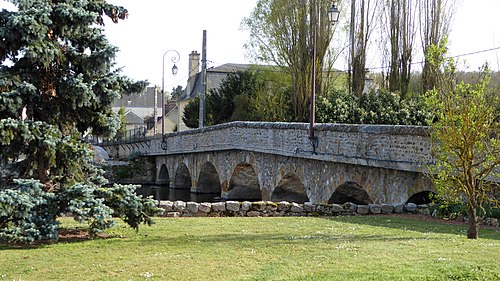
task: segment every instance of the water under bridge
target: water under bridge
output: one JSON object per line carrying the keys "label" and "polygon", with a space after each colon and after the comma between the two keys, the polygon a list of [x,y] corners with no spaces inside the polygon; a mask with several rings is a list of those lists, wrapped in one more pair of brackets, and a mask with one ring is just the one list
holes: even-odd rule
{"label": "water under bridge", "polygon": [[234,122],[215,126],[169,134],[164,137],[157,136],[101,145],[113,156],[122,157],[135,153],[149,159],[152,164],[146,174],[149,182],[163,186],[190,190],[195,193],[218,193],[223,198],[229,200],[256,200],[291,201],[321,203],[341,203],[349,201],[357,204],[376,203],[405,203],[412,197],[417,198],[432,191],[432,184],[425,175],[427,165],[433,161],[430,152],[431,144],[428,127],[411,126],[317,124],[314,129],[319,142],[313,144],[308,137],[308,124],[298,123]]}

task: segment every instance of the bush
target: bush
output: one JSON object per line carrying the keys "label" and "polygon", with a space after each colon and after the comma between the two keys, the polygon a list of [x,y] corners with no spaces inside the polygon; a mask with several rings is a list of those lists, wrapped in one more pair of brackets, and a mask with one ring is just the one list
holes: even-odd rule
{"label": "bush", "polygon": [[428,110],[422,98],[418,96],[402,99],[399,94],[387,92],[382,90],[365,94],[358,98],[358,97],[344,90],[333,90],[325,96],[318,98],[317,111],[317,120],[321,123],[338,123],[361,124],[411,125],[427,125],[427,121],[433,119],[433,113]]}
{"label": "bush", "polygon": [[46,191],[40,181],[32,180],[15,180],[12,186],[0,190],[0,241],[5,241],[11,243],[30,243],[43,240],[57,240],[58,234],[58,226],[57,217],[63,214],[71,214],[76,221],[88,224],[88,232],[91,237],[115,225],[112,216],[121,217],[125,222],[138,231],[139,225],[143,223],[150,225],[154,222],[151,217],[163,211],[156,207],[156,201],[151,198],[144,198],[135,194],[136,186],[128,185],[115,185],[109,188],[96,186],[90,183],[86,184],[77,183],[67,188]]}

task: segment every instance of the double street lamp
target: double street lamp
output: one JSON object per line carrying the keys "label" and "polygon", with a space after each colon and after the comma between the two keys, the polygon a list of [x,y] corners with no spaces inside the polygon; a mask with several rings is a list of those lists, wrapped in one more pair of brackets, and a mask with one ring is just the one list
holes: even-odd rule
{"label": "double street lamp", "polygon": [[[314,135],[315,112],[316,81],[316,67],[317,45],[317,21],[316,16],[317,0],[314,0],[314,6],[312,18],[313,31],[313,35],[312,66],[311,81],[312,85],[310,105],[310,116],[309,135],[309,139],[312,145],[313,149],[313,153],[316,154],[316,149],[318,145],[318,138]],[[334,0],[332,7],[328,10],[328,18],[331,23],[335,23],[339,20],[340,13]]]}
{"label": "double street lamp", "polygon": [[173,64],[172,70],[172,74],[175,76],[178,72],[178,68],[175,64],[179,61],[180,57],[179,53],[175,50],[168,50],[163,54],[162,73],[162,119],[161,117],[162,123],[162,141],[161,145],[162,149],[166,150],[167,149],[167,145],[165,131],[166,102],[165,101],[164,81],[165,75],[165,58],[167,54],[172,52],[174,53],[172,57],[171,56],[171,60]]}

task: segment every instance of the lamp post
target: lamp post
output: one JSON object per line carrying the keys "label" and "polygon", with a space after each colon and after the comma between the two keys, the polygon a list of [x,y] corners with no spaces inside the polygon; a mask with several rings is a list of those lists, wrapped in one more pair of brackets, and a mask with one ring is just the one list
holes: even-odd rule
{"label": "lamp post", "polygon": [[173,64],[172,70],[172,74],[175,76],[177,74],[178,70],[176,63],[179,61],[180,57],[179,53],[175,50],[168,50],[163,54],[162,69],[162,119],[161,117],[162,123],[162,141],[161,145],[162,149],[166,150],[167,149],[167,145],[165,131],[165,118],[166,114],[165,109],[165,94],[164,87],[165,67],[165,58],[168,53],[173,52],[174,54],[171,58],[171,60]]}
{"label": "lamp post", "polygon": [[[317,11],[316,12],[317,4],[317,0],[314,0],[313,7],[312,21],[313,27],[313,37],[312,44],[313,42],[312,59],[312,68],[311,79],[312,87],[311,91],[310,110],[309,139],[313,147],[313,153],[316,154],[316,149],[318,145],[318,139],[315,135],[314,131],[315,117],[315,107],[316,85],[316,66],[317,44],[317,21],[316,17]],[[328,14],[329,21],[332,23],[336,23],[339,18],[340,12],[337,7],[336,2],[334,0],[332,7],[329,9]]]}

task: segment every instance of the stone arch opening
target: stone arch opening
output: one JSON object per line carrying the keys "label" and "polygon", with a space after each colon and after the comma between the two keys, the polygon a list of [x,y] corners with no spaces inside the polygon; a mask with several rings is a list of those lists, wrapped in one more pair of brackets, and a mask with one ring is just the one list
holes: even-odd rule
{"label": "stone arch opening", "polygon": [[363,187],[358,184],[354,182],[346,182],[338,187],[335,191],[330,198],[328,202],[330,204],[343,204],[348,202],[353,203],[359,205],[367,205],[373,203],[369,195]]}
{"label": "stone arch opening", "polygon": [[156,183],[157,183],[158,187],[158,192],[157,196],[159,200],[166,200],[169,198],[169,194],[170,176],[167,168],[165,164],[163,164],[160,169]]}
{"label": "stone arch opening", "polygon": [[284,201],[300,203],[308,202],[309,200],[305,190],[304,184],[300,180],[295,174],[288,174],[280,181],[271,196],[271,200],[276,202],[280,201]]}
{"label": "stone arch opening", "polygon": [[413,194],[406,202],[407,203],[413,203],[417,205],[421,205],[428,204],[432,203],[434,199],[437,195],[435,192],[429,191],[424,191]]}
{"label": "stone arch opening", "polygon": [[262,200],[262,196],[258,179],[258,177],[254,169],[250,164],[246,163],[240,163],[233,172],[229,184],[226,199],[230,200],[249,201],[258,201]]}
{"label": "stone arch opening", "polygon": [[165,164],[163,164],[160,169],[156,183],[159,185],[168,185],[170,180],[170,178],[168,170]]}
{"label": "stone arch opening", "polygon": [[190,189],[192,185],[191,176],[188,168],[184,163],[180,163],[178,167],[175,175],[174,186],[171,188],[180,189]]}
{"label": "stone arch opening", "polygon": [[217,171],[214,165],[210,162],[206,162],[202,167],[198,180],[198,185],[196,189],[197,193],[211,193],[215,194],[216,193],[221,194],[221,182]]}

